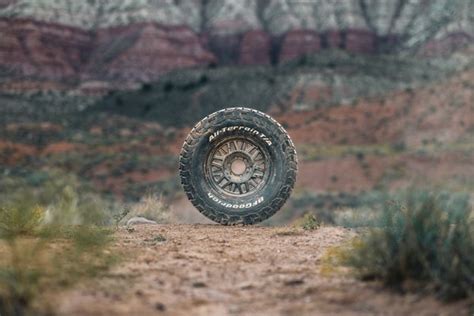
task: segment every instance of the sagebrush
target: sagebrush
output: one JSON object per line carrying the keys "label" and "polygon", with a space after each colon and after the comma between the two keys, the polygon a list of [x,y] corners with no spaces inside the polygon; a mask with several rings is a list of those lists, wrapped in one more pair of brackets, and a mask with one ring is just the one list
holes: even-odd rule
{"label": "sagebrush", "polygon": [[107,249],[110,243],[112,230],[100,225],[108,221],[104,220],[105,212],[100,203],[94,199],[80,196],[71,186],[65,185],[58,189],[50,203],[46,203],[41,194],[27,190],[12,191],[10,198],[0,200],[0,315],[44,315],[53,313],[51,303],[41,299],[45,291],[55,291],[73,283],[82,277],[91,276],[109,267],[118,258]]}
{"label": "sagebrush", "polygon": [[467,199],[457,199],[445,194],[437,194],[422,192],[406,193],[405,199],[387,203],[379,219],[379,225],[371,229],[355,243],[346,259],[346,263],[355,268],[359,276],[365,279],[381,279],[385,284],[401,288],[409,280],[414,281],[420,288],[429,289],[435,292],[443,299],[474,298],[474,219],[472,209]]}

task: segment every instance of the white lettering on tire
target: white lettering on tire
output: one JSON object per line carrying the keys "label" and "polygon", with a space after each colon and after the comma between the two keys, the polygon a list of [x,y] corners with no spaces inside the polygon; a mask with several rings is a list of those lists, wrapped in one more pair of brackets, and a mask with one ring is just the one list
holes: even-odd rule
{"label": "white lettering on tire", "polygon": [[253,207],[263,202],[265,198],[261,197],[257,198],[254,202],[250,202],[243,204],[232,204],[221,200],[214,195],[212,193],[208,192],[208,197],[212,200],[218,204],[227,208],[240,209],[244,209]]}
{"label": "white lettering on tire", "polygon": [[271,140],[263,133],[255,129],[250,127],[240,126],[228,126],[230,127],[225,127],[220,129],[213,133],[209,136],[209,142],[211,142],[218,136],[226,132],[229,132],[239,130],[243,130],[251,134],[259,137],[269,145],[271,146],[272,144]]}

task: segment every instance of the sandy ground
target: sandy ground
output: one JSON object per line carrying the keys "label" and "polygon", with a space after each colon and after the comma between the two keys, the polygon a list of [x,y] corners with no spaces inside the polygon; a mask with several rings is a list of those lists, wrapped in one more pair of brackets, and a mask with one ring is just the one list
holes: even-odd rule
{"label": "sandy ground", "polygon": [[[352,231],[335,227],[324,227],[314,231],[306,231],[287,228],[247,227],[229,227],[202,225],[149,225],[135,226],[131,233],[124,228],[117,233],[116,249],[123,252],[126,259],[101,278],[88,281],[62,294],[58,308],[61,315],[470,315],[467,302],[444,304],[427,295],[402,294],[383,289],[379,283],[366,283],[356,280],[348,273],[322,273],[322,259],[328,248],[343,243],[356,235]],[[166,241],[159,241],[161,235]]]}

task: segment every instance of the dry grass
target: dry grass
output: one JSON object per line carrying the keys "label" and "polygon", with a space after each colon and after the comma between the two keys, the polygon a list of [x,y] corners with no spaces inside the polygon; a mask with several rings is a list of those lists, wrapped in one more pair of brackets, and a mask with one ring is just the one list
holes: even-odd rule
{"label": "dry grass", "polygon": [[170,221],[170,216],[169,209],[160,196],[154,194],[145,195],[139,202],[125,207],[122,213],[116,217],[117,224],[122,225],[126,224],[128,220],[134,217],[143,217],[149,220],[152,220],[158,223],[166,223]]}

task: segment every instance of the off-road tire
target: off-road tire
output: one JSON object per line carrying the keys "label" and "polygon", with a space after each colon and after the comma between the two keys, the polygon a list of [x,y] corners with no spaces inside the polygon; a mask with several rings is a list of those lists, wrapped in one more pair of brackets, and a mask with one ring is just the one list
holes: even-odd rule
{"label": "off-road tire", "polygon": [[180,176],[182,185],[187,196],[191,202],[203,215],[216,222],[226,225],[242,224],[246,225],[260,222],[270,217],[281,208],[290,195],[296,179],[297,169],[297,159],[295,147],[284,128],[270,116],[256,110],[238,107],[240,108],[228,108],[209,115],[196,124],[187,137],[183,145],[180,156]]}

